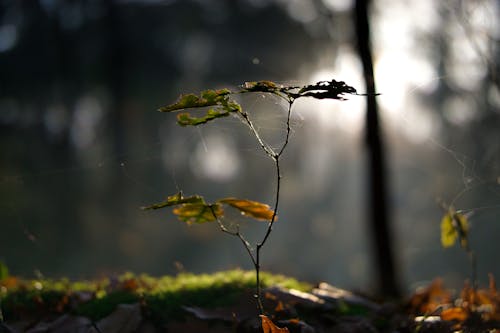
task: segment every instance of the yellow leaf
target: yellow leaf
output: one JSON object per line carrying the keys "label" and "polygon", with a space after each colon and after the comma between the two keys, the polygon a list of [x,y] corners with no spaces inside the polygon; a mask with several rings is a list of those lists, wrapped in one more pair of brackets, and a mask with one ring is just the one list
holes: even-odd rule
{"label": "yellow leaf", "polygon": [[241,211],[242,214],[246,216],[252,217],[259,220],[271,221],[275,212],[266,204],[254,201],[244,199],[230,198],[225,198],[218,201],[220,203],[224,203],[229,205]]}
{"label": "yellow leaf", "polygon": [[453,246],[457,238],[457,233],[453,226],[452,219],[451,215],[448,213],[442,218],[441,225],[441,243],[444,248]]}
{"label": "yellow leaf", "polygon": [[441,242],[443,247],[450,247],[454,245],[458,238],[462,247],[467,247],[468,219],[462,214],[457,212],[450,208],[448,212],[443,216],[441,223]]}
{"label": "yellow leaf", "polygon": [[173,210],[173,213],[178,216],[179,219],[189,224],[196,223],[201,223],[212,222],[216,220],[216,217],[223,216],[223,211],[220,205],[216,204],[214,205],[210,205],[203,203],[194,203],[192,204],[185,204]]}
{"label": "yellow leaf", "polygon": [[264,333],[272,333],[289,332],[288,328],[280,328],[273,323],[268,317],[264,315],[260,315],[262,322],[262,328]]}

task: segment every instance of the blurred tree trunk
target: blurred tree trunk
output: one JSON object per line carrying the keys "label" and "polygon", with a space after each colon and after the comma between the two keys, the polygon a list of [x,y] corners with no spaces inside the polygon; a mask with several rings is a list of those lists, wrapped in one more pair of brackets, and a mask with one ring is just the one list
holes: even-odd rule
{"label": "blurred tree trunk", "polygon": [[367,94],[366,127],[366,141],[369,157],[368,167],[369,171],[369,195],[371,226],[377,275],[378,292],[385,296],[392,297],[401,296],[396,272],[388,210],[384,149],[380,131],[374,76],[370,37],[370,27],[368,19],[368,10],[369,0],[356,0],[355,7],[355,26],[357,38],[358,53],[362,63],[364,77]]}

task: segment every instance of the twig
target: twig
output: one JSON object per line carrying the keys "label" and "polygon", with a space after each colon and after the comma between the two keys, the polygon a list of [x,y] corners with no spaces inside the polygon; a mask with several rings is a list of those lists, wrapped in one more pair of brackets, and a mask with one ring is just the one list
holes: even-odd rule
{"label": "twig", "polygon": [[290,124],[291,113],[293,102],[294,101],[291,97],[288,101],[289,104],[288,109],[286,125],[286,133],[285,140],[281,148],[278,153],[275,153],[269,156],[275,161],[276,177],[276,182],[275,203],[272,217],[268,224],[266,232],[261,242],[258,243],[256,247],[255,261],[254,263],[256,275],[257,292],[256,297],[259,308],[262,314],[264,314],[263,309],[261,297],[260,263],[260,252],[270,235],[272,231],[272,227],[276,219],[279,204],[281,181],[280,158],[284,151],[289,141],[291,129]]}

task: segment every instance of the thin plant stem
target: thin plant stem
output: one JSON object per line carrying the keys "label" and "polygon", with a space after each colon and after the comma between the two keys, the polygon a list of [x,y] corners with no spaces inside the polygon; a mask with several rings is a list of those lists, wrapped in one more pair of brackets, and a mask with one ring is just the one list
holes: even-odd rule
{"label": "thin plant stem", "polygon": [[247,113],[245,112],[240,112],[239,115],[244,119],[245,123],[250,129],[258,141],[261,147],[265,152],[268,156],[272,157],[276,154],[273,149],[266,144],[264,142],[255,128]]}
{"label": "thin plant stem", "polygon": [[254,254],[253,254],[251,245],[240,232],[238,226],[236,231],[231,231],[225,226],[224,225],[215,212],[213,207],[211,204],[209,207],[212,213],[212,214],[216,220],[221,231],[228,234],[232,236],[238,237],[244,246],[254,266],[256,265],[256,260]]}
{"label": "thin plant stem", "polygon": [[290,122],[292,107],[294,100],[291,96],[276,95],[286,100],[288,104],[285,139],[281,147],[277,152],[264,142],[247,113],[242,111],[238,113],[257,140],[260,146],[266,154],[274,161],[276,173],[276,181],[275,200],[273,214],[269,222],[265,233],[261,241],[257,243],[255,253],[250,244],[240,232],[238,226],[236,231],[229,230],[221,221],[215,212],[213,206],[210,206],[211,211],[218,224],[221,231],[228,234],[239,238],[246,250],[254,266],[256,277],[256,292],[255,297],[260,314],[264,314],[264,308],[262,302],[262,288],[260,276],[260,268],[261,250],[271,234],[273,225],[276,219],[279,205],[281,182],[280,158],[285,150],[289,142],[291,130]]}
{"label": "thin plant stem", "polygon": [[279,152],[274,154],[270,156],[275,162],[276,175],[276,180],[275,203],[272,217],[268,224],[267,228],[262,241],[257,244],[256,249],[255,260],[254,267],[255,265],[256,281],[257,289],[256,298],[261,314],[265,314],[263,312],[261,293],[260,267],[260,252],[262,248],[271,234],[273,225],[276,219],[277,214],[279,205],[281,183],[280,158],[284,151],[289,141],[291,129],[290,127],[291,109],[292,111],[293,100],[290,99],[288,108],[286,126],[286,133],[285,140]]}

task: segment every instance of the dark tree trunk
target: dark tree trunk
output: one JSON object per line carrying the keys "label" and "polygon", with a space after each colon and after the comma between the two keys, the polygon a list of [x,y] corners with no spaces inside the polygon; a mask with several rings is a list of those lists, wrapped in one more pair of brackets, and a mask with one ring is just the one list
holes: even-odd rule
{"label": "dark tree trunk", "polygon": [[380,132],[376,93],[373,70],[373,65],[370,41],[370,28],[368,20],[368,10],[369,0],[356,0],[355,9],[355,21],[358,51],[362,64],[364,77],[367,93],[366,128],[366,141],[369,157],[368,167],[369,171],[369,196],[371,224],[377,276],[378,292],[385,296],[392,297],[400,297],[400,292],[396,272],[394,256],[393,252],[388,210],[387,193],[387,186],[385,170],[385,163],[383,143]]}

